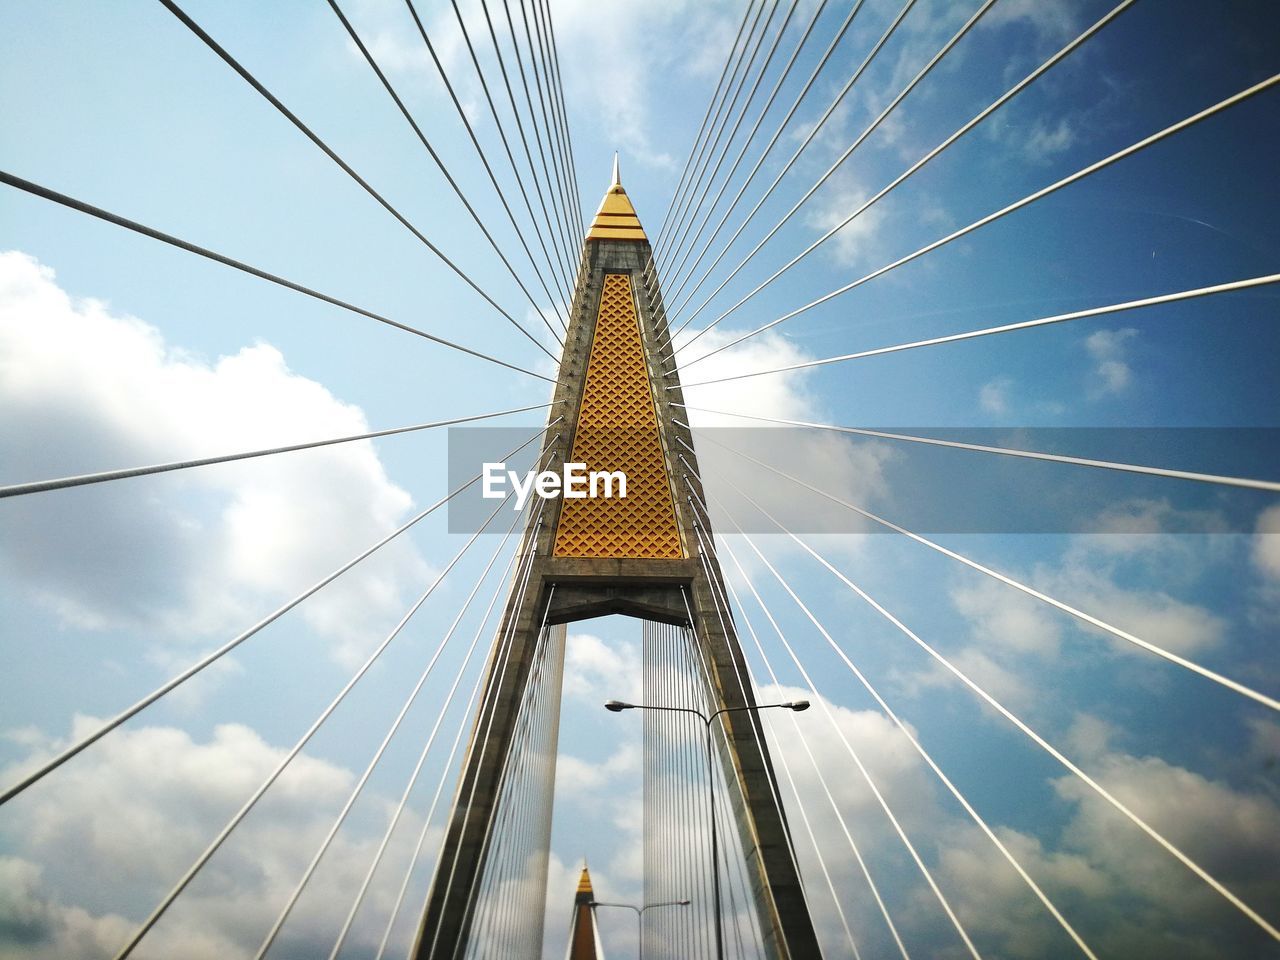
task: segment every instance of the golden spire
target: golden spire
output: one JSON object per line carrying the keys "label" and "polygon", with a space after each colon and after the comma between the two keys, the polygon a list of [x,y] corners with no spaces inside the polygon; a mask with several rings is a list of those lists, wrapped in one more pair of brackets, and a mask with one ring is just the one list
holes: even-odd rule
{"label": "golden spire", "polygon": [[594,896],[588,870],[584,859],[584,865],[578,885],[573,916],[571,923],[569,947],[567,953],[567,960],[602,960],[603,954],[593,908]]}
{"label": "golden spire", "polygon": [[643,241],[647,239],[633,206],[620,182],[618,156],[615,152],[613,167],[612,183],[604,198],[587,235],[587,240],[600,239],[627,240],[636,240]]}

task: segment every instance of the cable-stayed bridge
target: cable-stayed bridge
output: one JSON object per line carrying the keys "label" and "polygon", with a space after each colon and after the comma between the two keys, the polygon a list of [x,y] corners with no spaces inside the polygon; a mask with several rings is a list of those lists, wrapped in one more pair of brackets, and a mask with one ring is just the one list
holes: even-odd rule
{"label": "cable-stayed bridge", "polygon": [[[718,55],[668,100],[696,102],[662,217],[614,159],[613,176],[575,162],[575,88],[599,97],[604,131],[636,123],[624,15],[524,0],[384,10],[329,0],[320,19],[347,72],[433,178],[429,204],[298,78],[282,77],[248,12],[160,0],[150,10],[166,56],[197,62],[310,157],[432,271],[409,310],[380,287],[355,297],[327,270],[218,229],[68,185],[78,153],[49,168],[5,161],[0,174],[18,217],[88,232],[84,244],[152,251],[317,321],[299,341],[353,376],[385,384],[389,409],[428,412],[375,427],[262,345],[213,366],[99,303],[66,296],[47,268],[58,242],[18,227],[4,263],[4,396],[15,420],[4,477],[7,693],[0,956],[521,957],[578,948],[661,957],[1270,957],[1280,941],[1275,625],[1280,619],[1280,471],[1272,438],[1277,201],[1265,171],[1275,154],[1280,30],[1264,4],[1207,13],[1190,5],[758,1],[691,20]],[[626,497],[483,496],[488,462],[626,475]],[[867,419],[854,400],[922,422],[918,401],[970,366],[985,430],[936,411],[933,429]],[[979,198],[968,185],[1004,174],[981,154],[1012,142],[1030,158],[1013,186]],[[368,368],[359,344],[377,335],[413,360]],[[578,756],[630,734],[643,746],[593,767]],[[1139,207],[1151,255],[1116,242]],[[399,461],[384,443],[436,443],[431,456]],[[893,326],[868,315],[892,300],[913,305]],[[1084,385],[1064,380],[1075,348],[1091,371]],[[178,297],[171,277],[150,272],[151,296]],[[962,109],[944,96],[967,83],[978,89]],[[894,215],[914,229],[882,241]],[[1000,260],[982,243],[1007,230]]]}

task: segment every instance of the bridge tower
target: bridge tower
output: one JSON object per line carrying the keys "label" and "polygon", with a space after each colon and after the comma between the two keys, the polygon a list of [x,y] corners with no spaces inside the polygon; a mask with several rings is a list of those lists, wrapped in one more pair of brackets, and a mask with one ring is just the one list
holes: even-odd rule
{"label": "bridge tower", "polygon": [[[623,471],[627,478],[627,497],[547,500],[538,523],[530,520],[521,549],[530,559],[523,579],[512,588],[497,636],[504,639],[504,657],[491,657],[442,850],[414,949],[415,960],[452,960],[466,956],[492,828],[501,812],[503,772],[513,761],[511,746],[522,701],[528,696],[534,659],[552,626],[616,613],[689,628],[711,670],[711,704],[727,708],[753,707],[745,663],[731,620],[715,607],[721,572],[714,554],[702,556],[699,544],[711,542],[685,484],[702,496],[690,432],[677,422],[673,404],[684,403],[676,373],[664,378],[660,358],[670,355],[670,340],[649,241],[620,180],[615,157],[613,180],[585,238],[551,415],[564,418],[546,437],[542,463],[585,463],[588,471]],[[788,828],[757,713],[744,709],[723,715],[726,734],[717,751],[768,957],[806,959],[821,956],[791,851]]]}
{"label": "bridge tower", "polygon": [[603,960],[603,953],[595,920],[595,914],[592,907],[595,897],[588,869],[584,864],[575,894],[573,915],[571,920],[569,944],[566,956],[567,960]]}

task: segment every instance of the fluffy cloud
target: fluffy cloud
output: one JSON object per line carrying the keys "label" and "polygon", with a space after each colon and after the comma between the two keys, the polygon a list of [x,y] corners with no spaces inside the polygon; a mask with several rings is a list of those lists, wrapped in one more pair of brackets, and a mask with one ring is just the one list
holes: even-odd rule
{"label": "fluffy cloud", "polygon": [[[87,629],[127,628],[183,637],[223,634],[240,628],[358,553],[400,521],[411,505],[410,495],[390,481],[371,444],[362,442],[149,478],[141,478],[10,501],[0,520],[0,566],[68,624]],[[167,343],[158,330],[99,301],[74,299],[57,285],[53,270],[18,252],[0,253],[0,405],[7,411],[0,460],[23,465],[25,480],[211,455],[367,431],[365,415],[315,382],[291,371],[279,351],[261,342],[210,363]],[[426,577],[426,564],[408,544],[394,544],[305,604],[300,612],[348,659],[370,641],[367,618],[391,620],[399,609],[402,590]]]}
{"label": "fluffy cloud", "polygon": [[[1185,538],[1167,533],[1193,521],[1199,529],[1212,529],[1212,517],[1189,516],[1162,502],[1136,501],[1115,505],[1098,521],[1105,534],[1074,536],[1055,562],[1043,561],[1026,571],[1001,568],[1020,581],[1135,635],[1181,655],[1192,656],[1222,646],[1229,622],[1208,608],[1178,597],[1165,588],[1172,584],[1192,585],[1207,571],[1218,548],[1203,537]],[[1098,657],[1099,647],[1079,640],[1077,631],[1087,631],[1103,638],[1109,652],[1149,660],[1150,655],[1111,635],[1083,625],[1046,604],[992,579],[966,573],[949,592],[950,601],[967,625],[969,644],[946,655],[978,683],[1014,709],[1041,706],[1031,679],[1063,663],[1063,642],[1071,642],[1071,658]],[[918,674],[906,677],[904,689],[911,691],[952,682],[942,667],[931,663]]]}
{"label": "fluffy cloud", "polygon": [[1009,395],[1013,385],[1011,378],[1007,377],[1001,377],[984,384],[979,390],[979,406],[986,412],[1002,416],[1008,413],[1010,408]]}
{"label": "fluffy cloud", "polygon": [[[830,241],[829,253],[838,264],[849,266],[868,261],[868,253],[874,254],[884,246],[876,242],[886,215],[879,205],[873,205],[839,228]],[[820,205],[807,215],[806,223],[824,235],[844,222],[855,210],[859,210],[871,195],[871,191],[865,189],[856,183],[847,175],[838,174],[824,188]]]}
{"label": "fluffy cloud", "polygon": [[[285,755],[243,725],[218,725],[205,740],[169,727],[121,728],[61,769],[54,780],[6,805],[3,830],[11,855],[0,858],[0,956],[50,960],[95,960],[115,952],[254,789]],[[203,959],[246,956],[256,947],[299,878],[352,786],[351,772],[305,754],[298,757],[144,941],[135,956]],[[340,833],[286,928],[280,943],[283,956],[297,949],[327,950],[373,855],[376,840],[350,828]],[[373,886],[367,913],[375,916],[376,937],[390,912],[394,883]],[[386,875],[398,879],[407,865],[408,848],[400,844],[386,860]],[[385,799],[365,797],[379,831],[391,812]],[[66,745],[51,740],[35,742],[27,764]],[[69,740],[97,725],[96,719],[79,717]],[[415,838],[422,825],[411,812],[401,829]],[[10,768],[1,775],[7,783],[16,772]]]}
{"label": "fluffy cloud", "polygon": [[[890,496],[885,471],[898,454],[885,443],[844,437],[828,432],[781,426],[690,410],[689,421],[695,428],[710,428],[707,442],[697,443],[701,473],[712,497],[724,502],[729,513],[749,530],[776,532],[776,527],[734,492],[723,478],[729,477],[789,529],[801,533],[858,532],[864,524],[848,510],[833,504],[768,471],[756,467],[717,444],[745,452],[805,482],[865,508],[874,509]],[[806,387],[804,370],[685,388],[685,398],[690,405],[742,414],[822,423],[830,420]],[[715,354],[681,375],[687,381],[713,380],[719,377],[799,363],[812,358],[784,337],[770,331]],[[740,334],[715,329],[699,340],[682,359],[691,359],[730,342]],[[716,529],[725,533],[732,524],[717,516]],[[845,537],[839,545],[849,549],[858,541]],[[713,518],[720,511],[712,504]]]}
{"label": "fluffy cloud", "polygon": [[989,25],[1020,25],[1031,29],[1040,41],[1060,43],[1072,37],[1079,28],[1080,11],[1070,0],[1005,0],[994,6],[987,16]]}
{"label": "fluffy cloud", "polygon": [[1035,653],[1056,654],[1061,635],[1060,623],[1047,605],[987,577],[951,591],[952,602],[968,622],[975,640],[992,643],[1017,653]]}
{"label": "fluffy cloud", "polygon": [[1252,557],[1255,568],[1265,579],[1275,582],[1280,582],[1280,506],[1272,506],[1263,511],[1258,517],[1253,545]]}
{"label": "fluffy cloud", "polygon": [[1127,344],[1139,333],[1134,327],[1112,330],[1099,330],[1089,335],[1085,340],[1085,348],[1094,363],[1092,375],[1091,393],[1095,398],[1121,393],[1130,386],[1132,379],[1132,370],[1127,361]]}
{"label": "fluffy cloud", "polygon": [[[1149,958],[1172,955],[1223,960],[1265,949],[1266,936],[1075,777],[1058,775],[1049,781],[1066,817],[1032,834],[987,817],[1006,846],[1099,953]],[[907,814],[903,822],[967,929],[986,954],[1013,957],[1072,956],[1076,949],[988,839],[948,801],[896,728],[878,714],[830,707],[896,812]],[[1280,902],[1273,878],[1280,834],[1280,809],[1272,796],[1218,780],[1158,758],[1129,755],[1109,748],[1110,733],[1097,718],[1080,718],[1069,739],[1079,747],[1086,767],[1111,791],[1265,915],[1273,915]],[[839,806],[909,944],[931,943],[936,956],[953,937],[917,872],[891,866],[897,844],[876,804],[856,784],[843,749],[824,717],[811,714],[795,720],[773,717],[774,758],[794,776],[822,852],[849,909],[865,953],[868,939],[883,938],[884,924],[870,903],[842,831],[838,828],[796,731],[798,725],[832,786]],[[844,938],[828,900],[810,895],[821,933],[832,949]],[[807,877],[819,877],[815,851],[807,840],[798,840]],[[771,686],[761,696],[785,698],[812,693]],[[1275,731],[1258,730],[1256,738],[1264,754]],[[910,913],[894,906],[910,902]]]}
{"label": "fluffy cloud", "polygon": [[571,632],[567,639],[563,692],[566,697],[577,698],[598,705],[607,699],[620,699],[634,702],[640,699],[640,684],[641,674],[638,649],[634,644],[622,643],[611,644],[592,634]]}

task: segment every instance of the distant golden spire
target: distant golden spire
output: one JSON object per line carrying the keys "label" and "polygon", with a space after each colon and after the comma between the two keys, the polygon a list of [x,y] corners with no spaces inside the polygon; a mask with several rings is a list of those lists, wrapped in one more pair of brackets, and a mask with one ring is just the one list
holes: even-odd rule
{"label": "distant golden spire", "polygon": [[604,198],[587,235],[588,240],[598,239],[633,240],[643,241],[647,239],[633,206],[620,182],[618,156],[615,152],[613,167],[612,183]]}
{"label": "distant golden spire", "polygon": [[574,912],[570,929],[570,937],[567,960],[602,960],[604,954],[596,925],[593,905],[594,895],[588,869],[584,859],[584,864],[576,892]]}

